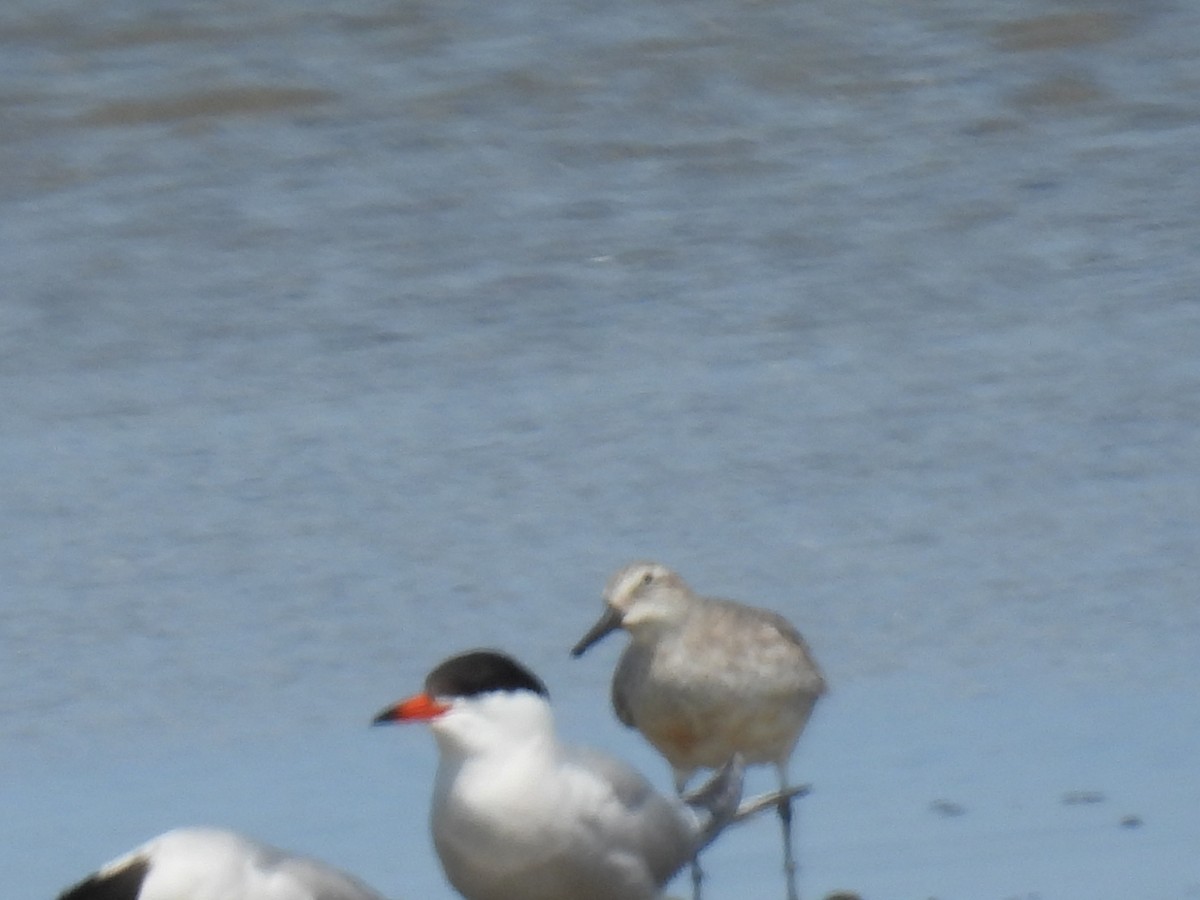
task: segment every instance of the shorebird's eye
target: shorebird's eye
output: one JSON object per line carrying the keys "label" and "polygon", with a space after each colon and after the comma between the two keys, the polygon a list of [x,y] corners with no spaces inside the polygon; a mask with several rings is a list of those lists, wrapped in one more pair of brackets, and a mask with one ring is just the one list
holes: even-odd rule
{"label": "shorebird's eye", "polygon": [[643,576],[641,580],[642,584],[647,585],[651,583],[654,579],[653,573],[648,571]]}

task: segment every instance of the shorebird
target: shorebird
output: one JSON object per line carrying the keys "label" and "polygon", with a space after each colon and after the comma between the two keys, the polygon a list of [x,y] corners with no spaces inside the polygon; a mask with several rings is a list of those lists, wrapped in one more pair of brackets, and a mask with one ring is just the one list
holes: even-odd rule
{"label": "shorebird", "polygon": [[[614,573],[604,592],[605,612],[570,652],[577,657],[612,631],[623,628],[631,637],[617,665],[612,682],[612,704],[621,723],[639,730],[672,766],[676,787],[681,793],[696,770],[720,766],[737,753],[749,764],[773,764],[782,790],[778,810],[782,826],[787,898],[797,900],[790,797],[803,790],[789,788],[788,761],[819,697],[826,691],[826,683],[800,633],[779,614],[727,600],[698,596],[673,570],[654,562],[635,562]],[[699,899],[701,875],[699,864],[692,862],[693,896]]]}
{"label": "shorebird", "polygon": [[293,855],[230,831],[205,828],[182,828],[166,832],[104,866],[90,876],[62,893],[57,900],[384,900],[383,896],[349,875],[313,859]]}
{"label": "shorebird", "polygon": [[739,806],[743,768],[738,758],[727,763],[702,789],[681,799],[658,794],[642,776],[625,763],[596,751],[566,746],[556,736],[546,688],[540,679],[511,657],[490,649],[456,655],[437,666],[427,677],[423,691],[380,712],[375,723],[428,722],[440,752],[430,815],[433,841],[447,879],[466,900],[653,900],[664,885],[729,823],[778,802],[777,793]]}

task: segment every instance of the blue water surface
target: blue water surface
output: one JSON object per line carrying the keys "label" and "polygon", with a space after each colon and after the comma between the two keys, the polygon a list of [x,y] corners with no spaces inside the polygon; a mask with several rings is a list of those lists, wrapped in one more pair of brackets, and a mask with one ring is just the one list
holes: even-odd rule
{"label": "blue water surface", "polygon": [[[10,2],[0,14],[0,264],[0,808],[0,857],[11,897],[47,897],[132,844],[176,824],[221,824],[343,866],[397,898],[449,898],[425,826],[435,753],[423,730],[367,728],[378,708],[414,690],[440,658],[470,646],[499,646],[523,658],[549,682],[564,734],[629,758],[669,791],[667,766],[609,715],[606,690],[619,639],[574,662],[566,652],[596,615],[604,579],[630,558],[658,557],[698,588],[781,610],[806,633],[833,686],[799,748],[792,772],[815,786],[798,813],[805,896],[845,888],[869,898],[1183,898],[1200,896],[1199,754],[1200,266],[1200,97],[1196,84],[1200,10],[1187,3],[836,3],[829,0],[546,2],[155,3]],[[781,893],[777,827],[768,817],[723,836],[706,863],[712,900]]]}

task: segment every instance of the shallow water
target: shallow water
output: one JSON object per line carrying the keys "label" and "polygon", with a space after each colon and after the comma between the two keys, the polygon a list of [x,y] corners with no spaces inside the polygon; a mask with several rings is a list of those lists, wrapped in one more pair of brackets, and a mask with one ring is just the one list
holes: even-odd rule
{"label": "shallow water", "polygon": [[[795,773],[816,786],[800,814],[806,896],[846,887],[870,897],[1188,897],[1200,894],[1193,761],[1200,752],[1197,583],[1200,433],[1197,11],[1180,4],[847,4],[700,1],[602,4],[300,3],[11,3],[0,14],[0,254],[6,275],[0,314],[0,572],[0,801],[12,814],[0,842],[13,896],[47,896],[134,841],[187,821],[225,824],[341,864],[396,896],[449,898],[423,828],[434,755],[427,734],[364,727],[379,706],[411,690],[441,657],[468,646],[502,645],[532,664],[550,683],[567,734],[626,755],[668,787],[666,767],[608,716],[606,680],[620,643],[572,663],[565,652],[595,616],[603,579],[630,557],[661,557],[699,588],[778,608],[805,630],[834,687],[797,755]],[[712,849],[710,896],[772,895],[777,885],[775,823],[748,824]],[[1080,790],[1103,802],[1063,803]]]}

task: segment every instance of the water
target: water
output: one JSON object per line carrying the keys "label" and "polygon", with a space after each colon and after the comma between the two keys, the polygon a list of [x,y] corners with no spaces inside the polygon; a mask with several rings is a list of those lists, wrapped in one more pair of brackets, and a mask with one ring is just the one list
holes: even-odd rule
{"label": "water", "polygon": [[[817,788],[800,813],[806,896],[846,887],[873,897],[1193,897],[1200,893],[1194,763],[1200,748],[1197,584],[1200,430],[1197,12],[1186,4],[894,3],[361,3],[342,4],[10,3],[0,15],[0,256],[5,274],[0,313],[0,723],[3,868],[13,897],[47,897],[117,851],[177,823],[219,823],[339,863],[395,896],[449,898],[424,830],[434,752],[427,734],[364,726],[446,654],[474,645],[504,646],[548,680],[568,735],[627,756],[668,788],[666,767],[606,712],[607,679],[618,645],[573,663],[565,652],[593,619],[608,572],[635,556],[661,557],[699,587],[781,609],[805,631],[834,685],[793,766]],[[774,822],[743,827],[712,850],[710,897],[771,896],[778,886]],[[1071,791],[1097,791],[1103,803],[1064,804]]]}

